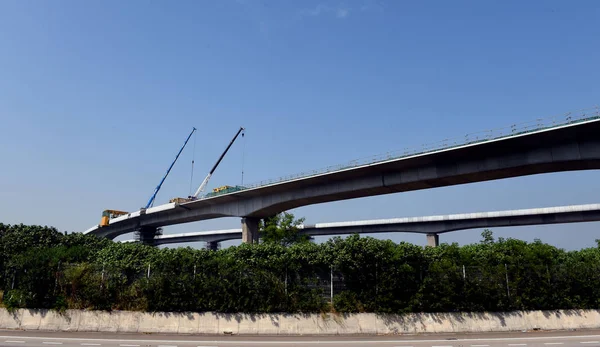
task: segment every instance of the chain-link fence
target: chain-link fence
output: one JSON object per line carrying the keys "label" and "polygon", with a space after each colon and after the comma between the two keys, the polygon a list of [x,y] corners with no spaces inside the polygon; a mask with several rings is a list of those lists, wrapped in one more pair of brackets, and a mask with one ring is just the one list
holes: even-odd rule
{"label": "chain-link fence", "polygon": [[552,266],[541,264],[499,264],[492,266],[472,266],[431,264],[427,266],[405,266],[375,269],[372,273],[354,272],[332,266],[300,271],[274,271],[270,269],[210,264],[195,265],[177,269],[148,265],[135,269],[121,269],[89,264],[60,264],[54,269],[6,269],[3,278],[4,303],[17,307],[48,307],[108,309],[173,311],[270,312],[301,312],[326,310],[332,308],[345,312],[458,311],[572,308],[591,308],[600,305],[600,265],[589,266],[566,264]]}

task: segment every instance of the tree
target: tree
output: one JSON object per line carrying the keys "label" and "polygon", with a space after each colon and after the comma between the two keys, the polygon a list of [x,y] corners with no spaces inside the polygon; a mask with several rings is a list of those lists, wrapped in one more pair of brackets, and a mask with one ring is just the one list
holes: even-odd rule
{"label": "tree", "polygon": [[259,226],[261,238],[263,243],[276,243],[287,247],[293,244],[309,242],[311,239],[308,235],[302,234],[300,232],[299,226],[304,222],[305,218],[294,219],[294,215],[287,212],[283,212],[272,217],[264,219]]}
{"label": "tree", "polygon": [[481,234],[483,239],[482,239],[481,243],[486,244],[493,244],[495,240],[494,241],[493,232],[489,229],[484,229],[484,230]]}
{"label": "tree", "polygon": [[273,312],[322,312],[330,310],[331,279],[334,278],[333,308],[337,312],[363,312],[386,313],[458,311],[474,312],[491,311],[577,309],[597,309],[600,305],[600,246],[569,252],[537,240],[533,243],[515,239],[494,238],[490,230],[484,230],[481,242],[463,246],[444,244],[438,247],[425,247],[354,235],[345,238],[337,237],[323,243],[306,242],[308,238],[299,227],[303,219],[296,220],[292,214],[283,213],[261,222],[263,241],[259,245],[244,244],[217,251],[195,250],[190,248],[160,249],[137,243],[121,243],[77,233],[65,235],[50,227],[0,224],[0,302],[7,308],[99,309],[116,310],[268,313]]}

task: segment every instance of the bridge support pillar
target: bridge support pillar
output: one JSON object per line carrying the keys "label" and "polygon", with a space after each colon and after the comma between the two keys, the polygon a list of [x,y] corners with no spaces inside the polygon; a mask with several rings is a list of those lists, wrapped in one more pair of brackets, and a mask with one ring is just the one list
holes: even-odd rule
{"label": "bridge support pillar", "polygon": [[242,227],[242,242],[251,244],[254,243],[258,243],[259,237],[259,219],[257,218],[244,217],[241,221]]}
{"label": "bridge support pillar", "polygon": [[158,236],[162,235],[162,228],[150,227],[140,227],[135,232],[137,240],[138,241],[146,245],[153,246],[155,246],[154,241],[157,237]]}
{"label": "bridge support pillar", "polygon": [[434,247],[440,246],[439,245],[439,234],[435,233],[431,233],[427,234],[427,246]]}
{"label": "bridge support pillar", "polygon": [[216,251],[220,248],[220,245],[218,241],[208,241],[210,242],[206,242],[206,247],[205,247],[207,250]]}

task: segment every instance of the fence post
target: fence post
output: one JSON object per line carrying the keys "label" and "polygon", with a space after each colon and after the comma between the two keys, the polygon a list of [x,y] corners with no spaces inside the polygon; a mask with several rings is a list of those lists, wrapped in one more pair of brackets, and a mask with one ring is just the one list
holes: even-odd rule
{"label": "fence post", "polygon": [[55,286],[53,292],[54,295],[56,295],[56,291],[58,284],[58,280],[60,269],[60,260],[59,260],[57,265],[57,269],[55,275]]}
{"label": "fence post", "polygon": [[100,289],[103,289],[103,284],[105,277],[105,265],[103,264],[101,276],[101,280]]}
{"label": "fence post", "polygon": [[284,284],[285,282],[285,293],[287,299],[288,291],[288,269],[286,265],[285,275],[285,279]]}
{"label": "fence post", "polygon": [[330,300],[332,307],[333,305],[334,287],[333,280],[333,265],[331,265],[330,268]]}
{"label": "fence post", "polygon": [[507,296],[510,300],[510,294],[509,281],[508,274],[507,265],[506,263],[504,264],[505,268],[506,283],[507,291]]}
{"label": "fence post", "polygon": [[195,263],[194,267],[193,278],[194,280],[196,278],[196,274],[197,266]]}
{"label": "fence post", "polygon": [[463,280],[466,280],[466,272],[465,265],[462,266],[463,274]]}
{"label": "fence post", "polygon": [[376,263],[375,281],[375,285],[376,295],[378,295],[378,263]]}
{"label": "fence post", "polygon": [[149,262],[148,266],[147,275],[148,280],[150,276],[150,274],[151,266]]}

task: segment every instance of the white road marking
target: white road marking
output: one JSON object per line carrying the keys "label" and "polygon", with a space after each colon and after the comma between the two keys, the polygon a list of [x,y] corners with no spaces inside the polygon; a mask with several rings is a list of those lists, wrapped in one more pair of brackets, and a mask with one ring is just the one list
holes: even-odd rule
{"label": "white road marking", "polygon": [[[448,342],[448,339],[416,340],[342,340],[318,341],[294,340],[282,341],[261,341],[257,340],[249,341],[236,341],[223,339],[218,341],[196,340],[186,340],[185,344],[204,344],[208,342],[221,344],[248,345],[258,345],[277,344],[281,345],[298,344],[378,344],[382,343],[389,344],[416,343],[420,344],[425,343]],[[130,342],[154,344],[163,343],[181,343],[183,340],[139,339],[103,339],[81,338],[46,337],[18,336],[25,340],[45,340],[74,341],[78,342],[87,341],[105,342],[114,344],[117,343]],[[456,341],[466,343],[479,341],[484,342],[499,341],[497,342],[511,341],[567,340],[594,339],[600,338],[600,335],[578,335],[576,336],[548,336],[526,337],[492,338],[483,338],[459,339]],[[10,339],[16,336],[0,336],[0,339]],[[520,346],[525,344],[513,344]]]}
{"label": "white road marking", "polygon": [[10,340],[6,340],[5,343],[25,343],[25,341],[20,341]]}
{"label": "white road marking", "polygon": [[64,343],[60,342],[42,342],[43,344],[56,345],[61,345]]}
{"label": "white road marking", "polygon": [[582,344],[596,344],[600,343],[600,341],[587,341],[583,342],[579,342]]}

